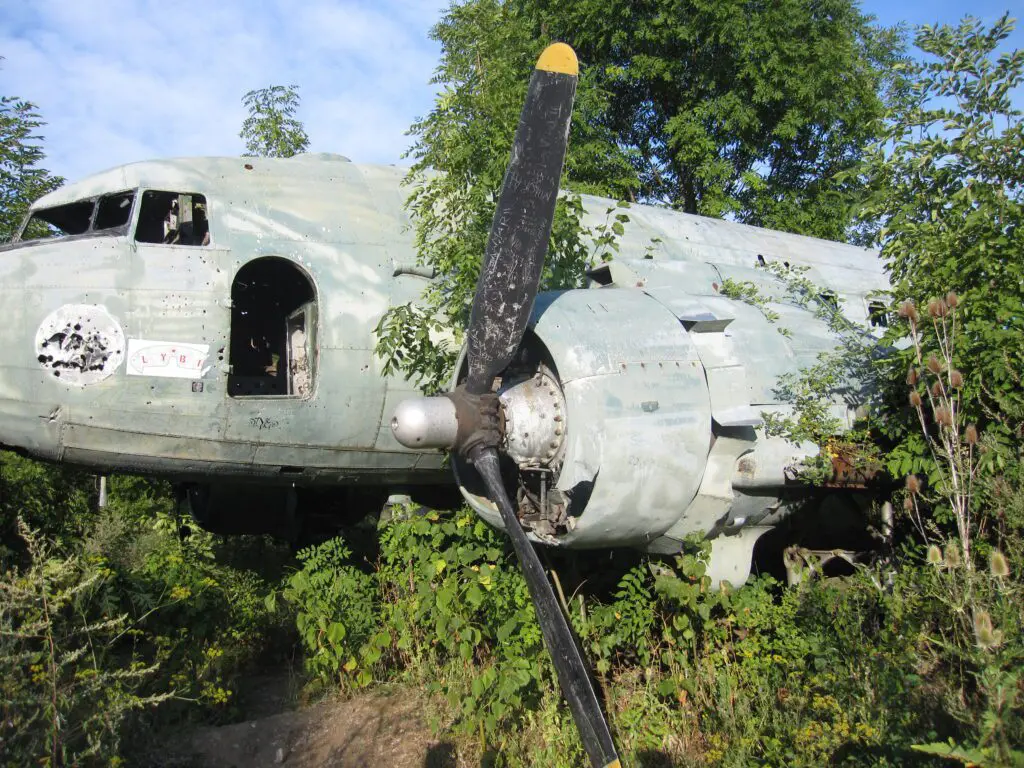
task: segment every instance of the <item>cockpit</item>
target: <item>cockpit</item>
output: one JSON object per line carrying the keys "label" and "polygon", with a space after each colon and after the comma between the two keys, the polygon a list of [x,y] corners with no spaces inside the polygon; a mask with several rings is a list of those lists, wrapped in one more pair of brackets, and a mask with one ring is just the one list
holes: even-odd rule
{"label": "cockpit", "polygon": [[[188,246],[205,246],[211,244],[206,198],[201,194],[154,190],[128,190],[98,196],[31,211],[12,247],[44,240],[114,236],[131,236],[136,242]],[[133,213],[137,205],[138,213],[133,222]]]}

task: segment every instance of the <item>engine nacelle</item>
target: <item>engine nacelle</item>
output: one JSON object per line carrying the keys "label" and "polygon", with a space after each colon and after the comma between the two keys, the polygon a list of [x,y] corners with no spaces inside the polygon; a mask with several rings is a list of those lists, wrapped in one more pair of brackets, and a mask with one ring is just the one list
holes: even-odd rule
{"label": "engine nacelle", "polygon": [[[711,409],[707,384],[697,350],[678,320],[665,308],[640,291],[575,291],[540,296],[531,334],[499,389],[506,416],[506,453],[518,464],[510,498],[517,499],[537,538],[569,547],[646,546],[670,528],[695,497],[705,470],[711,437]],[[500,517],[491,503],[471,485],[463,487],[472,506],[490,522],[500,526]],[[472,478],[474,473],[456,470],[460,478]],[[542,491],[546,509],[538,508]]]}
{"label": "engine nacelle", "polygon": [[[740,583],[747,577],[753,543],[789,512],[782,489],[795,483],[794,466],[818,451],[814,445],[795,446],[780,438],[765,438],[759,431],[761,409],[779,408],[765,391],[767,384],[749,380],[739,354],[728,349],[748,337],[761,338],[761,355],[776,355],[791,369],[797,360],[789,340],[769,327],[757,309],[718,297],[685,298],[685,305],[674,306],[652,290],[579,290],[539,295],[531,326],[518,357],[506,372],[498,390],[506,420],[503,470],[509,495],[532,539],[551,545],[578,548],[631,546],[663,553],[678,552],[686,535],[699,532],[712,540],[712,577]],[[479,515],[501,528],[501,517],[472,471],[456,458],[456,473],[464,496]],[[738,308],[744,322],[727,334]]]}

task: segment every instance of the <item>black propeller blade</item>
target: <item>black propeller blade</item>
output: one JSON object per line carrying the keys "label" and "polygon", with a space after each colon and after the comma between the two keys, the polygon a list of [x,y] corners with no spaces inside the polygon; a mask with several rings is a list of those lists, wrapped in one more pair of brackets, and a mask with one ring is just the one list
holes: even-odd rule
{"label": "black propeller blade", "polygon": [[501,480],[497,452],[492,448],[479,450],[473,462],[486,484],[490,495],[497,505],[526,579],[547,649],[553,660],[560,686],[569,706],[592,765],[596,768],[619,768],[620,764],[612,738],[592,685],[587,668],[581,656],[565,617],[558,605],[553,591],[538,556],[515,515]]}
{"label": "black propeller blade", "polygon": [[494,217],[474,300],[468,332],[469,375],[465,386],[469,393],[477,395],[489,392],[494,378],[506,368],[519,347],[536,297],[551,229],[567,142],[578,71],[576,55],[568,45],[557,43],[548,47],[539,58],[529,85]]}
{"label": "black propeller blade", "polygon": [[[495,377],[505,369],[520,346],[537,293],[552,224],[567,142],[578,71],[576,55],[568,45],[558,43],[548,47],[539,58],[528,90],[499,199],[474,300],[468,336],[469,375],[464,388],[471,401],[490,394]],[[480,474],[498,508],[526,578],[545,641],[586,750],[594,767],[619,766],[616,750],[582,658],[539,559],[518,520],[502,483],[496,446],[488,441],[461,447]]]}
{"label": "black propeller blade", "polygon": [[396,408],[391,424],[395,439],[410,448],[454,448],[478,470],[499,510],[525,576],[549,653],[591,762],[595,768],[617,768],[619,763],[613,742],[584,663],[567,622],[558,605],[538,557],[517,518],[502,483],[497,448],[501,440],[498,396],[492,391],[495,378],[505,370],[520,347],[537,294],[553,218],[567,142],[578,71],[576,55],[568,45],[558,43],[548,47],[539,58],[528,89],[496,211],[473,304],[468,335],[468,376],[464,384],[444,396],[407,400]]}

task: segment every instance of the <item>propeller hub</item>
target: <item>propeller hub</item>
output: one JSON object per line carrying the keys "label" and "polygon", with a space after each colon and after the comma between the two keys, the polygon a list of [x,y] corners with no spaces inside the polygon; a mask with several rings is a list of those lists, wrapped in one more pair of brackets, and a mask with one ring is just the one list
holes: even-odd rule
{"label": "propeller hub", "polygon": [[454,403],[447,396],[415,398],[401,402],[395,410],[391,422],[392,431],[396,440],[404,446],[413,449],[438,448],[451,448],[455,444],[458,431],[458,422]]}

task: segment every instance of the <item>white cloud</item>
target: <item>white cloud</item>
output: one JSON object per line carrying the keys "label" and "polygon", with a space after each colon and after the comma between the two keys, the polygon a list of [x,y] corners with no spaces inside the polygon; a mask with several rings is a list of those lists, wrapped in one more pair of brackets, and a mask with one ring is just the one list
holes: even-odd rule
{"label": "white cloud", "polygon": [[[35,101],[47,123],[45,148],[49,170],[72,179],[122,163],[157,157],[197,155],[236,155],[244,149],[237,135],[245,115],[240,99],[247,91],[273,84],[298,84],[302,101],[299,117],[305,124],[314,151],[335,151],[362,162],[398,162],[410,139],[403,134],[414,119],[430,110],[434,91],[429,84],[440,50],[427,34],[449,3],[445,0],[220,0],[36,0],[8,3],[0,22],[0,93]],[[956,0],[919,0],[902,5],[866,0],[864,10],[877,13],[884,24],[899,20],[956,22],[964,10]],[[979,0],[971,10],[991,23],[1002,0]],[[1018,29],[1009,44],[1020,46],[1024,30]]]}
{"label": "white cloud", "polygon": [[410,141],[403,134],[413,119],[429,110],[434,94],[429,82],[440,51],[427,34],[448,4],[440,0],[406,0],[290,3],[286,0],[222,0],[217,3],[183,0],[170,3],[151,0],[38,0],[17,5],[0,25],[0,92],[35,101],[47,123],[45,148],[49,170],[72,179],[122,163],[157,157],[238,154],[244,147],[237,135],[245,115],[240,99],[246,91],[272,84],[299,84],[302,103],[298,117],[304,122],[314,151],[336,151],[362,162],[397,162]]}

